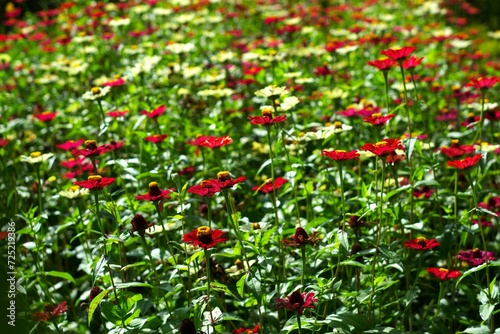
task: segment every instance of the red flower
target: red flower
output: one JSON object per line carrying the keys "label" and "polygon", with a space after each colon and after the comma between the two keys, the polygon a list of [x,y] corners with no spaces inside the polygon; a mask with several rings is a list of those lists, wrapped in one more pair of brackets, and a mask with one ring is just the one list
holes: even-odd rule
{"label": "red flower", "polygon": [[481,154],[477,154],[471,157],[467,157],[461,160],[448,161],[447,164],[448,167],[451,167],[462,170],[471,168],[475,165],[481,160],[482,156]]}
{"label": "red flower", "polygon": [[380,157],[381,156],[385,156],[396,151],[398,149],[404,149],[403,145],[401,143],[399,138],[397,139],[385,139],[381,141],[374,144],[368,143],[362,146],[361,149],[364,150],[371,152],[376,155]]}
{"label": "red flower", "polygon": [[404,47],[397,49],[392,49],[384,50],[380,52],[381,54],[386,56],[399,63],[400,63],[407,59],[416,49],[416,47],[412,46],[410,47]]}
{"label": "red flower", "polygon": [[372,61],[369,61],[367,64],[376,68],[382,71],[388,71],[394,66],[395,62],[395,61],[389,58],[383,58],[385,59],[380,59]]}
{"label": "red flower", "polygon": [[143,110],[139,113],[145,115],[149,118],[154,119],[155,119],[162,115],[166,110],[166,108],[163,104],[152,111],[150,112]]}
{"label": "red flower", "polygon": [[187,191],[190,193],[196,194],[205,197],[210,197],[217,193],[221,191],[221,189],[218,180],[213,179],[209,179],[207,180],[203,180],[200,184],[190,187]]}
{"label": "red flower", "polygon": [[46,321],[51,320],[61,315],[66,312],[68,308],[66,305],[66,301],[61,302],[63,303],[54,306],[50,304],[45,304],[44,306],[44,310],[41,312],[35,312],[33,315],[34,320],[37,321]]}
{"label": "red flower", "polygon": [[163,189],[165,190],[160,189],[157,183],[158,182],[150,182],[149,185],[149,189],[148,193],[142,195],[138,195],[135,197],[137,200],[152,201],[156,201],[164,199],[170,199],[170,195],[173,191],[169,189]]}
{"label": "red flower", "polygon": [[246,180],[246,176],[241,176],[235,179],[232,179],[229,172],[227,171],[222,171],[217,174],[217,178],[218,184],[221,189],[226,189],[230,188],[235,185],[235,184],[240,183]]}
{"label": "red flower", "polygon": [[282,185],[288,182],[288,180],[284,178],[278,177],[273,183],[271,179],[270,179],[260,186],[254,186],[251,191],[258,191],[265,194],[273,191],[273,187],[275,189],[279,189]]}
{"label": "red flower", "polygon": [[334,150],[330,151],[324,150],[322,152],[322,156],[324,156],[336,161],[345,161],[349,160],[356,159],[359,157],[359,152],[358,154],[356,150],[353,150],[349,152],[342,150]]}
{"label": "red flower", "polygon": [[365,117],[364,116],[362,120],[375,126],[384,125],[392,118],[396,115],[393,114],[383,115],[380,113],[375,113]]}
{"label": "red flower", "polygon": [[480,77],[476,79],[475,78],[471,79],[469,83],[465,86],[469,87],[473,87],[475,88],[483,91],[493,87],[498,81],[499,83],[499,79],[496,75],[492,77]]}
{"label": "red flower", "polygon": [[144,138],[144,140],[153,143],[157,143],[162,142],[169,136],[165,134],[154,134],[156,135],[151,135]]}
{"label": "red flower", "polygon": [[415,189],[413,192],[413,196],[417,198],[426,198],[426,199],[431,197],[434,191],[433,189],[427,186],[423,186],[423,187],[419,189]]}
{"label": "red flower", "polygon": [[121,142],[117,142],[112,139],[111,139],[109,144],[105,144],[104,146],[107,152],[108,151],[113,151],[118,149],[122,147],[123,147],[124,143],[123,141]]}
{"label": "red flower", "polygon": [[315,292],[306,293],[302,293],[301,294],[299,290],[295,290],[291,295],[284,298],[280,298],[276,299],[278,309],[286,308],[286,309],[297,312],[300,315],[302,315],[305,308],[314,308],[315,306],[311,304],[319,300],[314,298]]}
{"label": "red flower", "polygon": [[0,138],[0,148],[5,147],[10,141],[6,139]]}
{"label": "red flower", "polygon": [[440,149],[440,153],[444,154],[450,158],[462,156],[466,154],[473,153],[475,152],[475,149],[473,145],[459,145],[459,144],[458,140],[452,140],[452,145],[449,147],[444,147]]}
{"label": "red flower", "polygon": [[457,259],[467,262],[470,266],[475,267],[487,262],[496,260],[496,257],[495,257],[493,252],[488,252],[477,249],[479,248],[474,248],[474,249],[466,251],[460,251],[458,255],[457,254]]}
{"label": "red flower", "polygon": [[83,138],[77,141],[69,140],[61,144],[57,144],[56,147],[66,151],[69,151],[77,148],[85,141]]}
{"label": "red flower", "polygon": [[428,240],[424,237],[418,237],[414,239],[409,241],[405,241],[404,245],[409,248],[423,251],[425,250],[429,250],[434,248],[440,246],[440,243],[433,238],[433,239]]}
{"label": "red flower", "polygon": [[255,325],[253,329],[246,329],[242,328],[236,329],[233,331],[233,334],[258,334],[260,328],[258,324],[256,325]]}
{"label": "red flower", "polygon": [[86,140],[85,143],[85,149],[75,149],[70,152],[75,156],[79,156],[82,155],[86,157],[92,157],[100,155],[104,153],[108,150],[106,146],[106,145],[97,146],[96,141],[94,140]]}
{"label": "red flower", "polygon": [[310,237],[308,234],[302,227],[297,227],[296,230],[295,234],[289,239],[283,239],[282,241],[285,246],[295,247],[299,247],[307,245],[315,246],[318,243],[319,239],[315,236],[319,233],[318,232],[314,232]]}
{"label": "red flower", "polygon": [[285,115],[281,115],[276,117],[273,117],[272,112],[270,109],[266,108],[262,110],[262,116],[249,116],[248,119],[249,119],[251,124],[256,125],[263,125],[268,126],[286,121],[286,119],[287,119]]}
{"label": "red flower", "polygon": [[111,184],[115,181],[115,178],[102,177],[99,175],[90,175],[87,180],[83,181],[77,181],[73,183],[73,184],[92,190],[100,190],[107,186]]}
{"label": "red flower", "polygon": [[110,111],[106,112],[107,115],[113,118],[116,118],[125,116],[128,112],[128,110],[123,110],[121,111]]}
{"label": "red flower", "polygon": [[423,59],[423,57],[418,58],[413,56],[411,56],[411,57],[403,61],[403,65],[404,69],[413,70],[416,66],[420,65]]}
{"label": "red flower", "polygon": [[212,230],[207,226],[202,226],[196,229],[195,229],[188,233],[184,234],[183,238],[183,242],[184,242],[204,248],[206,250],[217,245],[217,244],[222,242],[226,242],[228,239],[221,236],[225,233],[221,230]]}
{"label": "red flower", "polygon": [[130,234],[132,235],[137,231],[140,236],[144,236],[146,230],[154,225],[155,224],[149,223],[147,222],[145,218],[141,215],[140,214],[136,214],[131,221],[132,229],[131,227]]}
{"label": "red flower", "polygon": [[429,273],[440,280],[447,280],[457,278],[461,275],[461,272],[457,270],[451,270],[444,268],[431,267],[426,269],[428,273]]}
{"label": "red flower", "polygon": [[125,84],[125,80],[122,78],[118,78],[118,79],[110,81],[104,83],[103,86],[107,86],[111,87],[120,86],[124,84]]}
{"label": "red flower", "polygon": [[218,148],[232,143],[233,141],[230,137],[226,135],[221,137],[209,136],[199,135],[196,139],[186,142],[189,144],[194,146],[210,148]]}
{"label": "red flower", "polygon": [[43,113],[33,115],[34,117],[43,122],[47,122],[51,121],[57,116],[57,112],[44,111],[46,112],[41,112]]}

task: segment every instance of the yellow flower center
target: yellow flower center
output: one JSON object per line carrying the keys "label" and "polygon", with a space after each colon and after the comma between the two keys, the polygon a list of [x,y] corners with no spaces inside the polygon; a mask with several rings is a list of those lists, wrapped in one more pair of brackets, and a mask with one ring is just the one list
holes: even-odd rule
{"label": "yellow flower center", "polygon": [[103,178],[99,175],[92,175],[88,177],[88,180],[91,181],[98,181],[102,179]]}
{"label": "yellow flower center", "polygon": [[417,243],[427,242],[427,239],[424,237],[417,237],[416,239]]}
{"label": "yellow flower center", "polygon": [[439,268],[439,271],[444,273],[450,271],[448,269],[444,268]]}
{"label": "yellow flower center", "polygon": [[374,113],[373,115],[372,113],[372,118],[378,118],[382,117],[382,113]]}
{"label": "yellow flower center", "polygon": [[158,186],[157,182],[154,181],[149,183],[149,188],[155,187],[159,187]]}
{"label": "yellow flower center", "polygon": [[261,227],[259,223],[252,223],[251,226],[253,230],[257,230],[261,229]]}
{"label": "yellow flower center", "polygon": [[34,158],[38,157],[42,155],[42,153],[38,151],[30,153],[30,157],[33,158]]}
{"label": "yellow flower center", "polygon": [[222,171],[218,173],[217,174],[217,179],[220,181],[226,181],[231,180],[231,177],[229,172],[227,171]]}
{"label": "yellow flower center", "polygon": [[206,244],[212,241],[212,230],[207,226],[202,226],[197,229],[197,231],[196,236],[200,242],[206,243]]}
{"label": "yellow flower center", "polygon": [[334,128],[337,129],[341,129],[342,127],[342,123],[338,121],[335,121],[334,124]]}
{"label": "yellow flower center", "polygon": [[69,191],[74,192],[78,191],[80,188],[80,186],[76,185],[72,186],[69,188]]}
{"label": "yellow flower center", "polygon": [[40,114],[44,115],[47,115],[53,113],[50,111],[45,111]]}
{"label": "yellow flower center", "polygon": [[453,144],[458,144],[459,142],[459,140],[457,139],[452,139],[451,142]]}
{"label": "yellow flower center", "polygon": [[387,144],[387,141],[381,141],[376,143],[373,145],[377,147],[383,146]]}
{"label": "yellow flower center", "polygon": [[346,153],[346,151],[344,150],[335,150],[336,153]]}
{"label": "yellow flower center", "polygon": [[92,94],[96,95],[100,93],[101,91],[102,90],[98,87],[93,87],[91,90]]}

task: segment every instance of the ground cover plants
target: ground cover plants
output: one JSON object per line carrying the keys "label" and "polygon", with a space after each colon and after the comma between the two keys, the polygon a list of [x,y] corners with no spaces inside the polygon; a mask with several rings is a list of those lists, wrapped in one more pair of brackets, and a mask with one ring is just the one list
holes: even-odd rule
{"label": "ground cover plants", "polygon": [[1,203],[2,287],[2,327],[26,333],[494,333],[498,326],[499,282],[499,144],[498,59],[480,50],[482,41],[500,39],[499,32],[482,33],[467,26],[467,19],[454,14],[457,7],[473,16],[478,10],[464,1],[183,1],[132,1],[124,2],[64,2],[38,12],[22,14],[23,2],[15,1],[7,6],[0,46],[2,88],[0,109]]}

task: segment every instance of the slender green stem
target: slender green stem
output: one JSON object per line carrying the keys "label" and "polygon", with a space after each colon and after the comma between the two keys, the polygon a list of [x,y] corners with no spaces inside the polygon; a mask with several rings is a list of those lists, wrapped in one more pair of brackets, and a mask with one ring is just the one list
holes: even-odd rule
{"label": "slender green stem", "polygon": [[301,283],[302,287],[305,287],[305,276],[307,269],[306,260],[306,256],[305,245],[302,245],[301,248],[302,266],[302,270]]}
{"label": "slender green stem", "polygon": [[[214,323],[214,320],[211,307],[210,306],[211,285],[211,274],[210,269],[211,271],[210,261],[210,257],[209,250],[205,248],[204,252],[206,265],[207,287],[207,307],[210,313],[210,317],[211,323]],[[213,332],[216,333],[215,326],[213,326]]]}
{"label": "slender green stem", "polygon": [[171,244],[167,233],[165,227],[162,217],[160,207],[162,204],[161,200],[157,203],[155,203],[155,207],[157,212],[158,218],[159,221],[162,227],[162,233],[166,241],[168,249],[170,253],[170,257],[171,255],[175,264],[177,261]]}
{"label": "slender green stem", "polygon": [[226,188],[224,191],[223,189],[223,194],[225,199],[227,212],[229,217],[230,223],[235,232],[236,235],[241,248],[241,250],[245,263],[246,261],[247,268],[250,268],[250,264],[248,260],[241,235],[238,224],[234,219],[233,215],[234,213],[232,207],[230,203],[230,197],[228,192]]}
{"label": "slender green stem", "polygon": [[94,191],[94,199],[96,208],[96,212],[95,214],[97,222],[103,236],[105,236],[105,231],[104,227],[101,222],[100,215],[100,208],[98,195],[98,191]]}
{"label": "slender green stem", "polygon": [[411,138],[412,134],[411,125],[411,119],[410,112],[408,106],[408,101],[406,83],[405,81],[404,68],[401,62],[400,64],[400,68],[402,77],[404,92],[404,104],[405,102],[404,109],[405,109],[407,113],[408,123],[408,130],[410,138]]}
{"label": "slender green stem", "polygon": [[343,171],[343,167],[341,163],[337,163],[339,170],[339,174],[341,186],[341,198],[342,218],[342,223],[341,221],[342,232],[344,232],[345,226],[346,209],[345,208],[345,198],[344,191],[345,187],[344,184]]}
{"label": "slender green stem", "polygon": [[301,334],[302,330],[301,323],[300,314],[297,313],[297,318],[298,330],[298,334]]}
{"label": "slender green stem", "polygon": [[422,119],[424,130],[425,133],[429,133],[428,130],[427,125],[427,121],[423,112],[422,112],[420,100],[418,87],[416,82],[414,78],[413,72],[414,71],[410,70],[411,81],[412,81],[415,91],[417,105],[419,112],[420,116]]}
{"label": "slender green stem", "polygon": [[38,211],[39,209],[39,214],[42,215],[43,213],[43,200],[42,196],[43,196],[41,179],[40,172],[40,168],[39,164],[35,164],[35,167],[38,185],[37,189],[38,191],[38,200],[39,206]]}
{"label": "slender green stem", "polygon": [[474,141],[479,140],[479,144],[481,143],[482,139],[482,131],[484,120],[484,114],[485,98],[485,94],[482,90],[481,93],[481,110],[479,123],[479,127],[478,131],[475,136]]}

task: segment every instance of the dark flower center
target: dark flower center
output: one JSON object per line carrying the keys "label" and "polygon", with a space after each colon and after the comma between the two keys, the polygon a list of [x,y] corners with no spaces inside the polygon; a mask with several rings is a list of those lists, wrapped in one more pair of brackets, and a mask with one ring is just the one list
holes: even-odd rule
{"label": "dark flower center", "polygon": [[302,244],[308,240],[309,239],[309,235],[307,233],[303,228],[299,227],[298,227],[294,236],[293,237],[295,242],[301,244]]}
{"label": "dark flower center", "polygon": [[424,237],[417,237],[416,239],[416,243],[421,246],[424,247],[427,245],[427,239]]}
{"label": "dark flower center", "polygon": [[304,300],[301,293],[299,291],[295,291],[290,295],[289,300],[290,303],[294,309],[300,309],[304,304]]}
{"label": "dark flower center", "polygon": [[474,248],[471,253],[471,257],[474,258],[483,258],[482,253],[478,248]]}
{"label": "dark flower center", "polygon": [[131,223],[134,231],[144,231],[148,228],[148,224],[146,220],[142,215],[138,214],[136,214],[132,220]]}
{"label": "dark flower center", "polygon": [[229,172],[227,171],[222,171],[217,174],[217,179],[222,182],[231,180],[231,177]]}
{"label": "dark flower center", "polygon": [[93,150],[97,149],[97,145],[95,140],[86,140],[84,144],[85,144],[85,148],[89,150]]}
{"label": "dark flower center", "polygon": [[208,244],[212,242],[212,230],[207,226],[202,226],[198,228],[197,231],[196,235],[199,241],[204,244]]}
{"label": "dark flower center", "polygon": [[151,196],[157,196],[161,195],[161,191],[158,186],[157,182],[153,182],[149,183],[149,190],[148,194]]}

